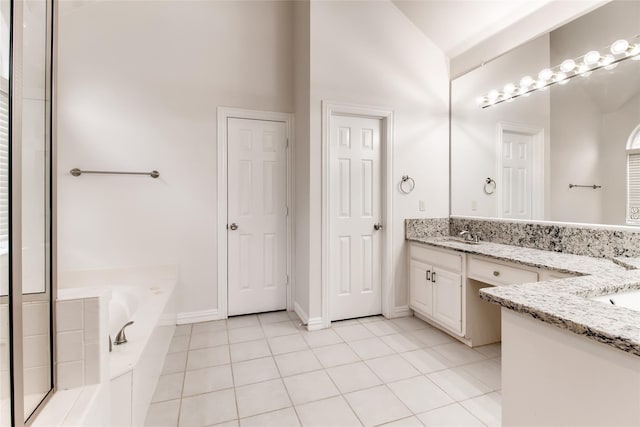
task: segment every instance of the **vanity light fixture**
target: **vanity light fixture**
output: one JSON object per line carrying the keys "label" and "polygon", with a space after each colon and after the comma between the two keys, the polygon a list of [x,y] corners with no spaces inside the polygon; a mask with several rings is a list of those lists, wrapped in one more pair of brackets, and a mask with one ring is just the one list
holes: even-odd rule
{"label": "vanity light fixture", "polygon": [[602,68],[606,70],[612,70],[617,67],[618,63],[627,59],[640,60],[640,35],[635,35],[628,40],[624,39],[617,40],[602,50],[592,50],[580,57],[573,59],[566,59],[559,65],[541,70],[538,75],[537,81],[529,75],[520,78],[519,84],[507,83],[502,90],[492,90],[486,95],[477,98],[477,103],[482,109],[523,96],[528,96],[534,91],[547,89],[551,85],[568,83],[570,79],[578,76],[587,77],[593,72]]}

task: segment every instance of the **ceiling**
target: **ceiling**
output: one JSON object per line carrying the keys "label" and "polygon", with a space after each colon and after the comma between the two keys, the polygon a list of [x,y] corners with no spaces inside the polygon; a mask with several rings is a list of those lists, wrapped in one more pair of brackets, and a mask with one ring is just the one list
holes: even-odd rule
{"label": "ceiling", "polygon": [[458,56],[482,41],[510,26],[553,0],[392,0],[395,5],[431,40],[450,58]]}

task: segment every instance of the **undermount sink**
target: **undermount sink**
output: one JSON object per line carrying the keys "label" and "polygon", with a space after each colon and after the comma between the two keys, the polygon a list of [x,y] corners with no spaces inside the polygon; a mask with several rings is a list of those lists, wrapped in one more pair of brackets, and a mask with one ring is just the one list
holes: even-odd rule
{"label": "undermount sink", "polygon": [[623,292],[615,294],[611,294],[594,297],[590,299],[601,302],[631,309],[631,310],[640,311],[640,290],[633,290],[631,291]]}
{"label": "undermount sink", "polygon": [[482,242],[481,241],[469,240],[454,236],[448,236],[444,237],[444,240],[449,241],[460,243],[462,243],[472,245],[478,245]]}

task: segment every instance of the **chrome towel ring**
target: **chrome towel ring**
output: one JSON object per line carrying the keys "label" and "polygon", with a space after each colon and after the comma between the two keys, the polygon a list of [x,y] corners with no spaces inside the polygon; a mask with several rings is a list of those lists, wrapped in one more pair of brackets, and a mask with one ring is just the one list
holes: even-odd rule
{"label": "chrome towel ring", "polygon": [[496,189],[497,185],[495,181],[490,177],[489,177],[485,179],[484,187],[483,189],[485,193],[485,194],[489,195],[494,193]]}
{"label": "chrome towel ring", "polygon": [[415,180],[407,175],[403,175],[401,179],[401,183],[400,181],[399,186],[400,191],[404,194],[409,194],[413,191],[415,187]]}

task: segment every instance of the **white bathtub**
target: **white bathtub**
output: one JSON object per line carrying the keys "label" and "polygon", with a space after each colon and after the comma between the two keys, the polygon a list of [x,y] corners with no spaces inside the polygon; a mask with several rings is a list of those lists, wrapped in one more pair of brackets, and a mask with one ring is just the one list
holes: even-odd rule
{"label": "white bathtub", "polygon": [[[146,280],[137,275],[135,280],[114,280],[119,275],[107,274],[108,280],[83,280],[80,286],[71,288],[65,287],[59,291],[59,299],[77,301],[98,296],[103,299],[110,299],[108,304],[101,304],[101,313],[95,313],[95,321],[101,324],[99,328],[100,342],[103,346],[98,360],[85,360],[85,372],[92,362],[101,364],[101,374],[98,384],[85,382],[84,386],[57,392],[38,419],[36,425],[92,425],[115,426],[139,426],[143,425],[176,325],[176,317],[174,299],[176,278]],[[47,412],[56,413],[61,411],[46,411],[53,404],[71,401],[74,405],[65,421],[47,419]],[[127,344],[113,345],[112,352],[108,352],[108,336],[114,339],[119,330],[129,321],[135,322],[126,328]],[[84,311],[85,337],[88,326],[92,321]],[[64,397],[67,392],[76,393],[77,397]],[[86,285],[86,281],[98,285]],[[81,397],[83,393],[93,395]],[[116,283],[109,286],[104,282]]]}
{"label": "white bathtub", "polygon": [[592,298],[592,300],[603,302],[611,305],[613,300],[614,305],[631,309],[631,310],[640,311],[640,290],[634,290],[632,291],[625,292],[614,294],[604,295]]}
{"label": "white bathtub", "polygon": [[114,345],[109,357],[109,369],[111,381],[111,426],[143,426],[145,416],[153,395],[175,329],[176,319],[174,305],[174,286],[168,284],[142,287],[138,286],[116,286],[112,288],[112,298],[109,307],[109,330],[113,340],[124,324],[130,321],[135,322],[126,328],[127,344]]}

